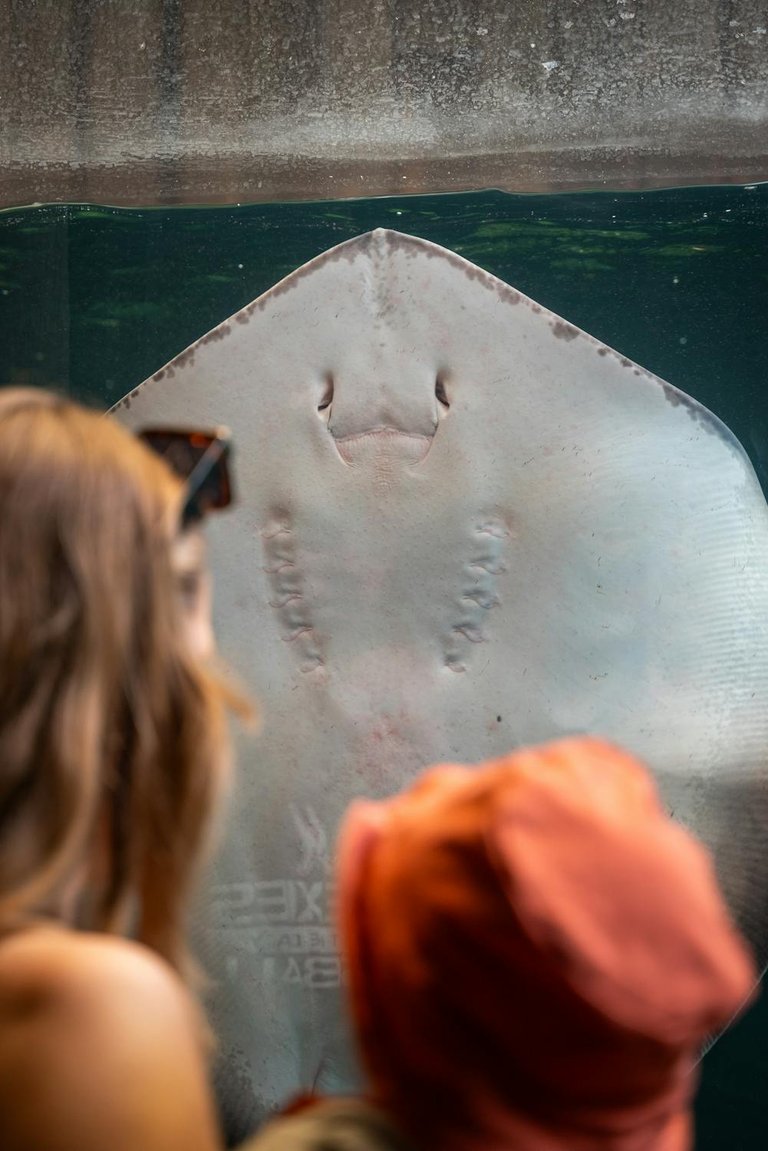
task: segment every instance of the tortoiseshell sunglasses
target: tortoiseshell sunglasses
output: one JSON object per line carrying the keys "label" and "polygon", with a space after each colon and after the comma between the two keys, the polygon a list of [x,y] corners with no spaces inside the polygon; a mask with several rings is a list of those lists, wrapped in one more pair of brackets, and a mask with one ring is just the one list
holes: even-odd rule
{"label": "tortoiseshell sunglasses", "polygon": [[143,429],[137,433],[139,439],[165,460],[172,469],[186,482],[186,496],[181,518],[183,529],[201,520],[210,512],[228,507],[233,501],[233,488],[229,464],[232,454],[231,432],[225,426],[207,430],[160,427]]}

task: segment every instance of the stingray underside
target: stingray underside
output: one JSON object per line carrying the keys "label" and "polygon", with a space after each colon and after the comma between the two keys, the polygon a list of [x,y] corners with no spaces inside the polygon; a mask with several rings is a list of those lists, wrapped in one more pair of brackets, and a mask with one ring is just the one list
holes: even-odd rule
{"label": "stingray underside", "polygon": [[320,255],[183,352],[116,406],[126,424],[229,424],[237,447],[238,506],[209,525],[220,648],[262,703],[264,733],[241,745],[238,782],[224,839],[199,917],[203,956],[216,984],[211,1009],[222,1047],[221,1093],[231,1132],[245,1132],[256,1118],[298,1089],[352,1086],[356,1070],[340,1000],[340,973],[330,909],[333,842],[340,816],[354,795],[388,795],[433,761],[477,762],[524,743],[590,730],[623,743],[652,766],[670,810],[709,844],[734,914],[764,964],[768,956],[764,848],[768,800],[763,766],[768,728],[768,511],[752,468],[731,432],[694,400],[453,253],[412,237],[378,230]]}

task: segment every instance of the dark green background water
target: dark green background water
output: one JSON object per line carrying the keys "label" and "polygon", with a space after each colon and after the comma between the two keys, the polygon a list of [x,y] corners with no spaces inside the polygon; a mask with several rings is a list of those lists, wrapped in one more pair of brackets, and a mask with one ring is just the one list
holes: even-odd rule
{"label": "dark green background water", "polygon": [[[81,205],[51,205],[0,212],[0,382],[56,385],[98,406],[107,407],[189,344],[305,261],[338,242],[377,226],[391,227],[436,241],[462,254],[702,401],[733,429],[749,453],[768,492],[768,185],[682,189],[639,193],[516,196],[491,191],[464,195],[195,209],[122,210]],[[764,1151],[768,1144],[768,1001],[759,1004],[706,1057],[698,1108],[697,1151]]]}

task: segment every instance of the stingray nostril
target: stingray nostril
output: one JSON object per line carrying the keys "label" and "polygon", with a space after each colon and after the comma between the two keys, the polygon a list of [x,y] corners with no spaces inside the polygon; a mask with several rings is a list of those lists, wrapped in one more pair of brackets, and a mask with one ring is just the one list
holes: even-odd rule
{"label": "stingray nostril", "polygon": [[450,407],[450,402],[447,395],[443,378],[438,375],[435,384],[435,396],[439,404],[447,411]]}
{"label": "stingray nostril", "polygon": [[326,420],[329,416],[334,394],[334,382],[333,377],[329,372],[325,379],[325,387],[320,402],[317,407],[318,413]]}

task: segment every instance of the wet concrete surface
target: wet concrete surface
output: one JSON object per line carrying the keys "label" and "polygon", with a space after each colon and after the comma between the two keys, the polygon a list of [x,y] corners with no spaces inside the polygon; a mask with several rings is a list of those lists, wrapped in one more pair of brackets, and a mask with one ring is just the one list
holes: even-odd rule
{"label": "wet concrete surface", "polygon": [[256,155],[249,157],[190,156],[177,160],[144,160],[118,165],[75,165],[56,163],[41,165],[6,165],[0,174],[0,206],[58,202],[88,202],[120,206],[249,203],[467,191],[488,188],[521,193],[566,192],[584,190],[631,190],[682,186],[753,183],[768,180],[768,142],[745,140],[742,147],[707,155],[670,151],[628,153],[614,148],[504,152],[402,159],[354,159],[302,158]]}

